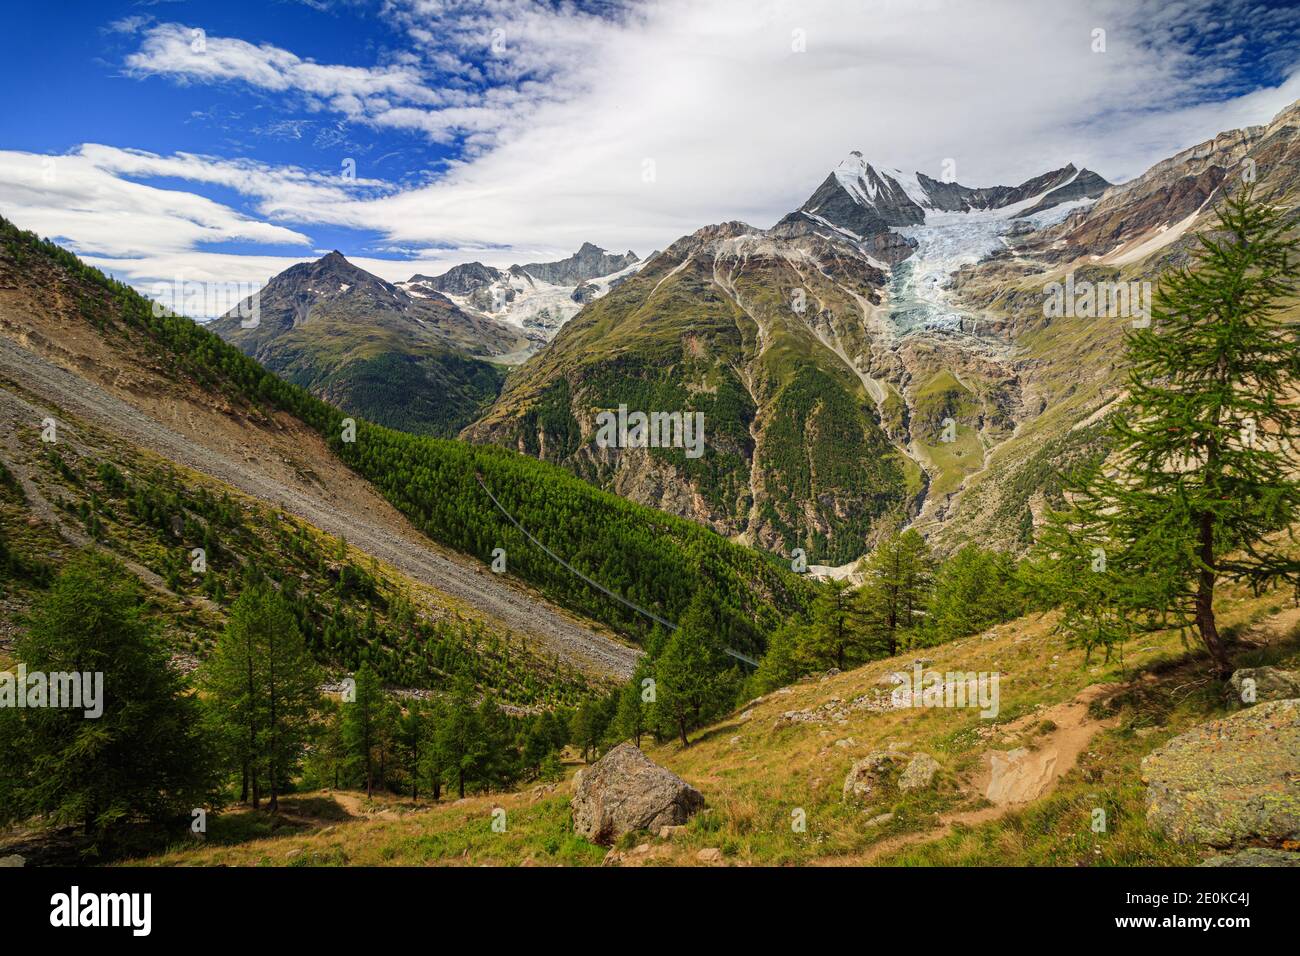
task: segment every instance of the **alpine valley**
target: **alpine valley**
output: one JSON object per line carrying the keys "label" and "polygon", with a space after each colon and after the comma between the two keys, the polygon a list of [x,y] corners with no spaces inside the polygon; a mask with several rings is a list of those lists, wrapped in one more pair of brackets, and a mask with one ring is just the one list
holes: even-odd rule
{"label": "alpine valley", "polygon": [[[1229,131],[1171,157],[1130,182],[1113,186],[1095,172],[1066,165],[1017,185],[978,188],[874,165],[856,151],[848,155],[802,205],[767,230],[729,221],[683,236],[568,321],[547,347],[508,375],[502,395],[461,435],[471,441],[498,443],[556,463],[624,497],[702,522],[723,535],[786,556],[798,547],[823,567],[855,562],[886,529],[913,524],[945,551],[968,539],[1018,549],[1026,545],[1045,502],[1060,501],[1056,473],[1098,453],[1098,416],[1119,392],[1116,358],[1126,317],[1045,319],[1044,288],[1053,282],[1147,281],[1186,257],[1226,178],[1250,166],[1266,199],[1287,199],[1295,194],[1299,109],[1294,104],[1265,126]],[[693,460],[676,448],[602,448],[592,440],[596,415],[621,405],[634,409],[700,411],[706,423],[705,454]]]}
{"label": "alpine valley", "polygon": [[[261,292],[261,324],[245,329],[235,311],[212,324],[214,331],[275,372],[349,412],[405,430],[501,445],[555,464],[624,498],[694,520],[737,542],[786,557],[799,548],[822,569],[852,564],[889,529],[915,525],[943,552],[972,539],[1016,550],[1027,546],[1045,505],[1060,502],[1057,474],[1100,453],[1098,420],[1119,393],[1118,346],[1128,317],[1045,317],[1044,290],[1053,283],[1149,282],[1186,257],[1226,177],[1251,165],[1265,198],[1289,198],[1296,187],[1298,107],[1294,104],[1266,125],[1230,131],[1169,157],[1132,181],[1113,186],[1096,172],[1067,164],[1014,186],[981,187],[875,165],[856,150],[839,163],[801,206],[767,229],[735,221],[705,226],[644,259],[586,244],[569,259],[500,269],[473,262],[392,285],[352,265],[339,252],[282,272]],[[598,415],[619,409],[703,414],[704,453],[698,459],[679,447],[611,447],[595,440]]]}

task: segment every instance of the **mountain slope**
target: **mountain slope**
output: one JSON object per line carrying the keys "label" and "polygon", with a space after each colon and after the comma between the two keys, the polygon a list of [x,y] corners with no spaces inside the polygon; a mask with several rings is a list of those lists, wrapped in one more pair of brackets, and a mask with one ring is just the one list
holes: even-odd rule
{"label": "mountain slope", "polygon": [[[860,349],[865,337],[860,307],[870,307],[886,277],[879,264],[836,235],[820,235],[806,224],[790,224],[771,234],[730,222],[679,240],[565,326],[549,348],[510,377],[506,392],[483,419],[465,431],[466,437],[503,443],[558,463],[627,497],[703,521],[716,530],[781,554],[796,546],[843,556],[857,552],[876,521],[916,492],[918,477],[882,431],[871,394],[843,351]],[[693,459],[685,448],[599,448],[593,440],[595,411],[622,405],[632,410],[702,413],[705,431],[703,455]],[[804,288],[804,312],[792,311],[787,299],[792,289]]]}
{"label": "mountain slope", "polygon": [[[970,539],[1019,549],[1027,545],[1045,506],[1061,504],[1060,474],[1104,453],[1102,415],[1123,390],[1122,337],[1135,318],[1130,314],[1090,318],[1044,317],[1045,288],[1052,282],[1099,283],[1148,283],[1151,290],[1164,270],[1187,263],[1201,233],[1213,224],[1215,203],[1226,188],[1235,188],[1250,176],[1260,197],[1283,208],[1300,229],[1300,101],[1282,111],[1268,124],[1225,132],[1158,163],[1134,180],[1109,188],[1092,207],[1071,212],[1060,224],[1009,239],[1007,246],[955,273],[950,294],[968,312],[980,315],[987,335],[1014,346],[1023,407],[1011,436],[988,455],[988,466],[952,499],[944,522],[930,528],[946,548]],[[1300,321],[1300,307],[1290,312]]]}
{"label": "mountain slope", "polygon": [[[935,249],[943,255],[972,245],[993,247],[1020,223],[1064,214],[1069,203],[1088,202],[1106,186],[1099,176],[1067,166],[1016,187],[971,188],[875,168],[852,153],[800,208],[766,231],[735,222],[708,227],[675,243],[569,322],[546,351],[512,374],[498,402],[462,434],[540,456],[632,499],[700,520],[717,531],[783,555],[801,547],[815,563],[838,564],[860,556],[881,528],[912,518],[923,503],[933,508],[982,465],[985,444],[1009,429],[1018,398],[1014,374],[999,349],[957,337],[928,271]],[[645,412],[700,412],[708,435],[699,459],[673,448],[602,448],[595,442],[597,414],[621,406]]]}
{"label": "mountain slope", "polygon": [[626,674],[635,663],[636,651],[585,621],[557,609],[516,577],[483,574],[482,562],[433,543],[330,449],[315,415],[335,423],[340,415],[299,390],[283,384],[206,330],[181,317],[154,316],[150,303],[50,244],[40,243],[0,218],[0,401],[22,427],[7,434],[24,457],[43,447],[34,431],[46,417],[120,438],[128,446],[203,475],[248,498],[276,508],[392,566],[442,607],[458,607],[487,622],[498,633],[514,632],[543,656],[596,675]]}
{"label": "mountain slope", "polygon": [[[1091,319],[1048,318],[1043,305],[1053,282],[1110,283],[1147,292],[1165,268],[1185,263],[1222,190],[1250,176],[1264,198],[1296,212],[1300,164],[1300,103],[1265,125],[1227,132],[1160,162],[1132,182],[1111,186],[1095,173],[1067,165],[1012,187],[973,188],[875,166],[851,153],[798,209],[768,231],[730,223],[701,230],[645,263],[637,275],[575,317],[548,350],[511,375],[499,400],[462,434],[537,455],[625,495],[704,522],[716,530],[781,554],[804,547],[811,563],[834,566],[858,558],[883,523],[903,519],[927,534],[942,552],[972,540],[1018,550],[1027,546],[1046,506],[1061,504],[1062,474],[1105,453],[1103,411],[1120,392],[1123,333],[1134,314]],[[702,410],[709,437],[704,456],[692,462],[680,450],[597,448],[596,415],[621,404],[647,411]],[[847,432],[831,432],[812,409],[830,413]]]}
{"label": "mountain slope", "polygon": [[[1148,821],[1142,759],[1182,733],[1232,712],[1203,661],[1172,632],[1149,636],[1122,661],[1089,661],[1053,629],[1055,616],[1023,618],[960,641],[926,649],[928,673],[997,672],[1001,677],[998,713],[985,719],[975,707],[889,707],[894,673],[911,674],[913,653],[798,682],[753,700],[691,737],[690,746],[642,740],[646,754],[700,790],[708,807],[681,828],[635,834],[609,849],[590,844],[573,833],[570,781],[439,804],[401,800],[398,813],[325,815],[304,828],[240,843],[240,838],[194,842],[140,862],[157,865],[291,865],[300,860],[368,865],[615,866],[893,865],[972,866],[1191,866],[1220,851],[1173,839]],[[1223,597],[1231,623],[1254,643],[1239,647],[1241,666],[1300,667],[1296,614],[1282,594],[1253,597],[1243,592]],[[844,799],[844,782],[855,763],[878,753],[899,755],[896,770],[859,803]],[[903,791],[896,773],[919,752],[931,756],[938,769],[929,783]],[[483,822],[500,808],[510,820],[506,833],[494,832]],[[327,808],[348,802],[348,795],[321,794]],[[1106,828],[1094,830],[1097,809],[1105,809]]]}
{"label": "mountain slope", "polygon": [[[508,452],[416,436],[357,421],[355,441],[345,440],[341,412],[270,373],[207,330],[182,317],[154,314],[151,303],[60,249],[3,223],[0,270],[0,367],[56,414],[61,407],[129,436],[134,442],[302,516],[324,531],[348,540],[426,582],[499,618],[555,653],[598,672],[627,674],[637,652],[542,602],[536,592],[635,637],[650,629],[644,616],[593,587],[537,547],[486,495],[490,488],[517,521],[582,574],[669,620],[683,613],[693,594],[713,596],[728,616],[735,648],[760,653],[765,632],[786,615],[806,608],[810,589],[803,581],[751,551],[726,543],[698,526],[598,491],[556,468]],[[508,554],[508,573],[496,576],[483,568],[499,546]]]}
{"label": "mountain slope", "polygon": [[296,265],[272,279],[259,293],[257,322],[237,309],[211,324],[214,331],[279,375],[355,415],[418,433],[452,435],[497,396],[505,373],[494,361],[524,346],[522,335],[488,319],[465,312],[441,295],[416,297],[349,263],[340,253],[334,252],[317,261]]}

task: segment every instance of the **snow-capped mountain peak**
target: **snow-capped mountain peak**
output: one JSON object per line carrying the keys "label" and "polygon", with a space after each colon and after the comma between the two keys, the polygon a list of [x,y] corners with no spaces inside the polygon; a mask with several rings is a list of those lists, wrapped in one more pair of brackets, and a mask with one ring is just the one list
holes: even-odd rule
{"label": "snow-capped mountain peak", "polygon": [[1110,185],[1094,172],[1068,164],[1015,186],[969,187],[953,181],[935,179],[920,172],[909,173],[894,167],[877,167],[867,161],[861,152],[854,150],[839,164],[797,213],[859,237],[875,235],[892,228],[921,225],[947,215],[982,213],[1009,219],[1032,215],[1066,202],[1096,198]]}
{"label": "snow-capped mountain peak", "polygon": [[522,330],[539,346],[550,340],[562,325],[591,300],[600,297],[640,268],[644,261],[630,251],[622,255],[612,254],[590,243],[584,243],[575,255],[555,262],[517,265],[502,269],[475,262],[460,264],[438,276],[415,275],[398,286],[414,297],[445,296],[462,309],[485,316]]}

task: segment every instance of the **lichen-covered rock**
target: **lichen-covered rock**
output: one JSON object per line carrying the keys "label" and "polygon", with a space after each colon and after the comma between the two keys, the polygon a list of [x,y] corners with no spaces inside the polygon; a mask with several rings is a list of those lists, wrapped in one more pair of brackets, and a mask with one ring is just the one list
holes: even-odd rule
{"label": "lichen-covered rock", "polygon": [[898,784],[899,789],[904,792],[922,789],[930,786],[940,766],[934,758],[925,753],[916,753],[911,760],[899,779]]}
{"label": "lichen-covered rock", "polygon": [[1178,841],[1224,847],[1252,840],[1276,842],[1300,837],[1300,700],[1283,700],[1260,704],[1224,719],[1207,722],[1175,738],[1145,757],[1142,763],[1142,781],[1147,784],[1147,821]]}
{"label": "lichen-covered rock", "polygon": [[1283,670],[1272,667],[1241,668],[1233,673],[1229,681],[1228,690],[1231,699],[1246,705],[1269,701],[1300,698],[1300,672]]}
{"label": "lichen-covered rock", "polygon": [[683,825],[690,816],[704,806],[704,799],[700,792],[670,771],[654,763],[631,743],[623,743],[614,748],[594,764],[580,771],[574,781],[574,794],[571,800],[575,833],[597,844],[609,845],[625,833],[640,830],[658,831],[661,827]]}
{"label": "lichen-covered rock", "polygon": [[1264,848],[1250,848],[1238,852],[1213,857],[1202,862],[1200,867],[1300,867],[1300,853]]}
{"label": "lichen-covered rock", "polygon": [[886,787],[895,769],[895,762],[900,758],[900,754],[878,751],[854,762],[844,781],[842,794],[844,801],[863,803],[868,803]]}

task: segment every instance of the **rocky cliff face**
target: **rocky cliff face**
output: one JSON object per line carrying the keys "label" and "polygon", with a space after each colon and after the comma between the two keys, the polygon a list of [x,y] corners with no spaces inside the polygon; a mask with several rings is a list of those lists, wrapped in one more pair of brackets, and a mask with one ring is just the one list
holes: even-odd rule
{"label": "rocky cliff face", "polygon": [[575,254],[564,259],[552,262],[524,264],[518,268],[536,278],[555,285],[576,285],[584,281],[619,272],[637,262],[638,256],[631,250],[621,255],[610,253],[589,242],[584,242]]}

